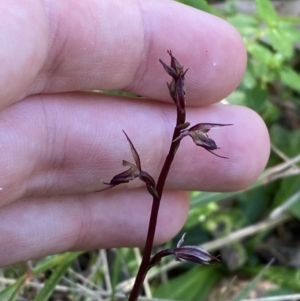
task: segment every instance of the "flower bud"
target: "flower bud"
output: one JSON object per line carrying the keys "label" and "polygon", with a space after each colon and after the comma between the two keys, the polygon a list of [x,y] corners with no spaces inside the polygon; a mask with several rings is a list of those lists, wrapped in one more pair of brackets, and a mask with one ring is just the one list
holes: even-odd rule
{"label": "flower bud", "polygon": [[177,248],[174,249],[174,254],[176,258],[176,260],[181,261],[183,260],[197,263],[202,264],[210,264],[211,261],[219,261],[219,259],[215,257],[210,254],[205,250],[202,248],[198,246],[181,246],[184,241],[184,238],[186,234],[185,232],[177,244]]}
{"label": "flower bud", "polygon": [[149,264],[149,269],[151,268],[159,262],[162,258],[170,255],[174,255],[176,260],[179,261],[187,261],[196,263],[206,265],[210,264],[213,261],[221,261],[216,257],[215,257],[202,248],[198,246],[181,246],[184,241],[184,238],[186,234],[185,232],[177,244],[177,247],[173,249],[171,248],[163,250],[154,255]]}
{"label": "flower bud", "polygon": [[163,66],[165,70],[172,78],[171,84],[167,83],[167,84],[170,94],[170,95],[178,108],[180,110],[181,114],[185,114],[186,97],[185,86],[185,75],[187,71],[187,70],[183,71],[183,66],[181,66],[174,56],[173,56],[171,51],[168,51],[168,53],[171,57],[171,66],[166,65],[162,60],[159,60]]}

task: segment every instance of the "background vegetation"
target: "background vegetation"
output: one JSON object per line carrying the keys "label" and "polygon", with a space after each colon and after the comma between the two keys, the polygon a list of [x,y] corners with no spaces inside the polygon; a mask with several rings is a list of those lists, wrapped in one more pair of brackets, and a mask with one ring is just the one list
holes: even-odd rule
{"label": "background vegetation", "polygon": [[[207,250],[222,256],[222,263],[206,267],[175,262],[170,258],[151,271],[145,285],[143,299],[152,300],[162,299],[173,300],[240,300],[244,298],[264,298],[262,300],[290,300],[300,298],[300,209],[300,72],[300,18],[278,13],[275,8],[281,9],[267,0],[245,1],[221,1],[209,4],[203,0],[182,0],[181,2],[224,18],[238,29],[244,39],[248,53],[248,64],[246,74],[238,89],[227,98],[228,103],[240,104],[250,107],[262,116],[269,128],[272,144],[272,153],[266,170],[254,185],[247,190],[233,193],[213,193],[191,192],[191,208],[188,220],[182,232],[169,245],[176,244],[183,232],[188,232],[185,243],[201,245]],[[120,249],[72,253],[50,256],[37,262],[15,265],[0,270],[0,300],[79,300],[126,299],[125,295],[129,289],[137,270],[141,255],[138,249]],[[278,4],[298,3],[299,9],[300,1],[282,1]],[[272,265],[266,265],[273,259]]]}

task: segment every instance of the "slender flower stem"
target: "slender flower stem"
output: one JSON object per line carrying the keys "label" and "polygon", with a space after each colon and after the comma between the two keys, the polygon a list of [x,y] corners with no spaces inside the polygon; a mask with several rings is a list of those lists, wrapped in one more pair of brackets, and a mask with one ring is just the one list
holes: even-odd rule
{"label": "slender flower stem", "polygon": [[180,140],[173,142],[180,134],[180,130],[178,126],[185,123],[185,113],[177,107],[177,120],[173,135],[172,140],[170,147],[169,152],[166,158],[158,179],[156,189],[159,197],[153,197],[150,219],[149,223],[147,236],[143,256],[135,282],[128,301],[133,301],[137,300],[144,280],[146,276],[148,270],[153,244],[156,228],[158,214],[160,206],[161,198],[167,176],[169,172],[170,168],[175,156],[177,150],[180,144]]}

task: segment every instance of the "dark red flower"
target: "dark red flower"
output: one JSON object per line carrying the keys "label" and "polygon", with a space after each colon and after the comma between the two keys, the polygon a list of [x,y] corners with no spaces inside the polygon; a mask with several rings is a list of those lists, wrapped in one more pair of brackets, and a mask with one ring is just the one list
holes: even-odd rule
{"label": "dark red flower", "polygon": [[195,144],[204,148],[208,151],[216,156],[227,159],[227,157],[220,156],[213,152],[213,150],[215,150],[219,149],[216,144],[214,140],[208,136],[207,132],[211,129],[213,128],[232,125],[233,124],[224,124],[204,123],[200,123],[193,126],[188,129],[185,129],[181,130],[180,134],[173,142],[183,138],[189,135],[193,140]]}
{"label": "dark red flower", "polygon": [[207,252],[207,251],[202,248],[198,246],[181,246],[184,240],[185,234],[186,234],[185,232],[177,245],[177,248],[174,249],[174,253],[176,260],[180,261],[185,260],[183,261],[188,261],[206,265],[211,263],[211,261],[219,261],[219,259],[218,258],[213,256]]}
{"label": "dark red flower", "polygon": [[159,60],[163,66],[165,70],[172,78],[172,79],[171,83],[167,83],[168,88],[171,96],[173,100],[182,113],[185,112],[186,99],[185,84],[184,85],[185,79],[185,75],[188,69],[184,71],[183,68],[172,54],[172,52],[168,50],[168,53],[171,57],[171,67],[166,64],[161,60]]}
{"label": "dark red flower", "polygon": [[161,251],[154,255],[149,264],[148,269],[149,269],[156,265],[162,258],[170,255],[174,255],[176,260],[179,261],[187,261],[196,263],[206,265],[210,264],[213,261],[220,261],[217,257],[213,256],[207,252],[207,251],[202,248],[198,246],[181,246],[184,241],[184,238],[186,233],[185,232],[177,244],[177,247],[173,249],[166,249]]}
{"label": "dark red flower", "polygon": [[133,144],[126,133],[123,131],[129,143],[131,151],[132,154],[135,162],[135,164],[133,164],[125,160],[123,160],[123,166],[129,167],[129,169],[121,173],[114,176],[109,183],[103,182],[105,184],[111,186],[99,191],[107,190],[120,184],[127,183],[133,180],[138,177],[139,179],[145,183],[147,188],[149,192],[152,196],[158,197],[158,195],[155,186],[155,182],[153,178],[145,171],[142,170],[141,165],[140,158]]}

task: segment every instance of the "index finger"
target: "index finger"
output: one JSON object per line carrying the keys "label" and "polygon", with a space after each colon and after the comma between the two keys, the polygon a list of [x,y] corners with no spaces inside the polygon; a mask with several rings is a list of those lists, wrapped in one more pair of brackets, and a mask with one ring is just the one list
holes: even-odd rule
{"label": "index finger", "polygon": [[[46,54],[37,55],[37,61],[32,63],[30,68],[44,60],[41,69],[36,67],[37,72],[29,72],[32,82],[25,95],[40,93],[52,93],[92,89],[121,89],[154,99],[170,101],[165,85],[168,77],[161,69],[158,59],[168,60],[166,50],[171,49],[178,60],[190,70],[187,75],[188,105],[204,105],[218,101],[228,95],[238,84],[244,71],[246,59],[245,51],[242,40],[234,28],[226,22],[214,16],[173,1],[163,0],[99,1],[95,0],[81,1],[69,1],[50,1],[44,8],[43,16],[34,18],[44,26],[32,22],[22,23],[22,31],[34,32],[44,30],[43,40],[47,40],[48,50]],[[44,52],[45,41],[36,38],[26,41],[35,43],[34,47],[25,50],[37,53]],[[28,65],[19,63],[18,77],[22,74],[28,76]],[[12,49],[27,60],[29,58],[21,53],[18,45]],[[25,94],[21,89],[19,98]],[[41,14],[41,10],[36,10],[36,14]],[[17,56],[10,51],[9,55]],[[17,83],[13,87],[15,92]]]}

